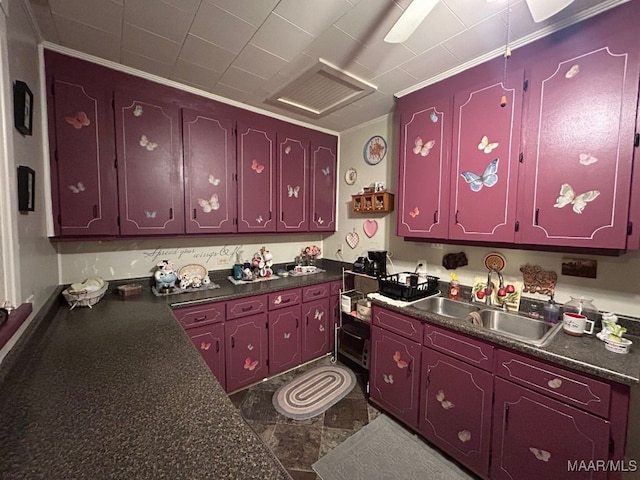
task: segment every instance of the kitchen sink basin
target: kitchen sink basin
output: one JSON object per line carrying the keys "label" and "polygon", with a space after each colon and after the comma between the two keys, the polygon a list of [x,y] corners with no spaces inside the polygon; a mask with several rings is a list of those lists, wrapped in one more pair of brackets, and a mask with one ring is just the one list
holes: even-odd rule
{"label": "kitchen sink basin", "polygon": [[470,304],[448,299],[444,297],[430,297],[412,304],[413,307],[447,317],[463,319],[466,318],[469,313],[479,311],[478,307]]}
{"label": "kitchen sink basin", "polygon": [[470,313],[467,317],[467,321],[491,330],[499,334],[536,346],[544,346],[549,342],[561,327],[561,323],[553,324],[544,321],[506,312],[499,310],[486,309]]}

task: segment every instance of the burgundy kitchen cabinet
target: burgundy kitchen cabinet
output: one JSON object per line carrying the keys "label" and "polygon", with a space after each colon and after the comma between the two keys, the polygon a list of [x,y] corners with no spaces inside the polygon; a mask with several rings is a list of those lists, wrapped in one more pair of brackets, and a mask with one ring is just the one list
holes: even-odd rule
{"label": "burgundy kitchen cabinet", "polygon": [[237,228],[235,223],[236,213],[236,149],[234,133],[235,122],[208,114],[187,109],[182,109],[182,135],[184,158],[184,173],[186,224],[186,233],[234,233]]}
{"label": "burgundy kitchen cabinet", "polygon": [[329,293],[330,289],[330,283],[325,283],[303,288],[302,296],[303,300],[301,315],[303,320],[302,327],[302,363],[319,357],[330,351],[331,347],[330,340],[332,333]]}
{"label": "burgundy kitchen cabinet", "polygon": [[591,479],[608,478],[605,469],[567,472],[570,461],[579,464],[583,461],[587,464],[609,458],[609,422],[603,419],[579,410],[497,377],[495,383],[495,402],[491,478],[495,480],[506,479],[517,479],[522,480],[548,478],[562,478]]}
{"label": "burgundy kitchen cabinet", "polygon": [[529,110],[526,127],[529,136],[524,151],[524,173],[521,184],[520,230],[516,237],[519,243],[621,249],[626,248],[639,74],[639,52],[634,27],[605,36],[591,35],[578,38],[570,36],[554,44],[546,56],[534,64],[529,75]]}
{"label": "burgundy kitchen cabinet", "polygon": [[269,312],[269,375],[275,375],[284,371],[295,367],[301,363],[301,310],[300,305],[295,305]]}
{"label": "burgundy kitchen cabinet", "polygon": [[309,169],[309,152],[310,144],[308,132],[304,129],[283,126],[278,129],[277,136],[277,204],[278,215],[277,232],[292,232],[309,231],[309,194],[310,190]]}
{"label": "burgundy kitchen cabinet", "polygon": [[45,54],[47,69],[47,90],[52,198],[55,236],[115,235],[119,233],[118,222],[116,155],[115,148],[111,85],[103,73],[104,69],[95,65],[81,70],[73,68],[74,61]]}
{"label": "burgundy kitchen cabinet", "polygon": [[[515,236],[516,208],[523,92],[524,72],[520,71],[510,72],[508,84],[504,85],[501,78],[488,79],[477,86],[455,93],[454,100],[451,182],[451,197],[449,215],[449,239],[500,242],[514,242]],[[502,94],[508,99],[505,107],[500,106]]]}
{"label": "burgundy kitchen cabinet", "polygon": [[489,469],[490,440],[493,386],[493,374],[473,367],[441,353],[423,347],[422,353],[419,430],[422,435],[478,474],[487,477]]}
{"label": "burgundy kitchen cabinet", "polygon": [[237,129],[238,208],[238,233],[276,232],[276,142],[275,123],[266,119],[249,123],[243,120],[238,120]]}
{"label": "burgundy kitchen cabinet", "polygon": [[120,214],[120,233],[124,235],[139,235],[179,234],[185,232],[183,184],[183,170],[181,158],[180,123],[180,115],[177,106],[162,103],[154,99],[152,86],[145,92],[135,92],[115,91],[115,114],[116,140],[118,159],[118,183]]}
{"label": "burgundy kitchen cabinet", "polygon": [[336,228],[337,167],[337,137],[314,131],[311,142],[310,161],[311,189],[310,194],[310,219],[309,232],[334,232]]}
{"label": "burgundy kitchen cabinet", "polygon": [[426,100],[419,107],[400,113],[400,145],[397,229],[398,236],[407,237],[444,239],[448,236],[450,177],[451,114],[451,99],[448,96],[430,101]]}
{"label": "burgundy kitchen cabinet", "polygon": [[260,381],[268,376],[268,330],[267,326],[268,318],[266,311],[225,322],[226,378],[226,387],[228,392],[233,392],[243,387]]}
{"label": "burgundy kitchen cabinet", "polygon": [[186,330],[196,348],[222,386],[226,391],[225,371],[226,373],[225,362],[225,350],[224,352],[225,337],[224,333],[225,329],[225,324],[221,322],[216,324],[198,326]]}
{"label": "burgundy kitchen cabinet", "polygon": [[379,327],[374,324],[371,329],[371,359],[369,380],[370,384],[370,400],[414,429],[418,428],[421,350],[420,344]]}

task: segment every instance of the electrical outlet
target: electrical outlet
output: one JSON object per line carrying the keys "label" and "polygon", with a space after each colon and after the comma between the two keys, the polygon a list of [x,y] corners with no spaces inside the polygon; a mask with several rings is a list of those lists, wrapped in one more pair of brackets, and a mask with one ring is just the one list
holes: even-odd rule
{"label": "electrical outlet", "polygon": [[220,265],[228,265],[229,263],[229,258],[227,257],[219,257],[217,260],[217,264]]}
{"label": "electrical outlet", "polygon": [[432,243],[431,246],[432,249],[436,249],[441,250],[443,249],[443,244],[439,243]]}

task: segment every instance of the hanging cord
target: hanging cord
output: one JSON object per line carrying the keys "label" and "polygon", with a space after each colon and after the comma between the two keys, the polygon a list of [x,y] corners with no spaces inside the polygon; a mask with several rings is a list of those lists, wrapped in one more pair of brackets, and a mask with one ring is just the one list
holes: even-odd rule
{"label": "hanging cord", "polygon": [[504,55],[503,78],[502,86],[503,92],[500,104],[501,107],[505,107],[507,104],[506,88],[507,70],[507,66],[508,60],[511,55],[510,41],[511,11],[511,0],[507,0],[507,26],[506,30],[505,51]]}

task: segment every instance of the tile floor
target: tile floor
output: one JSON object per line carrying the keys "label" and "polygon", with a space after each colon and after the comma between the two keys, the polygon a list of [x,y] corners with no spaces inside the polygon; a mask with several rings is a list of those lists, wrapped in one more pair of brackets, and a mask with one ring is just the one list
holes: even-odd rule
{"label": "tile floor", "polygon": [[358,383],[348,395],[322,414],[307,420],[295,420],[285,417],[276,411],[272,404],[273,393],[282,385],[304,372],[330,362],[330,357],[324,357],[319,360],[302,366],[297,369],[230,395],[231,400],[240,410],[246,421],[270,448],[288,471],[294,480],[314,480],[318,478],[311,467],[319,458],[378,416],[381,413],[367,402],[364,383],[360,374],[355,370]]}

